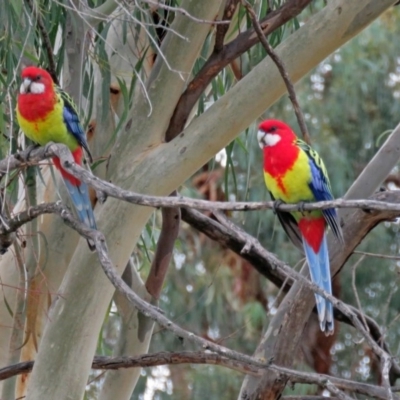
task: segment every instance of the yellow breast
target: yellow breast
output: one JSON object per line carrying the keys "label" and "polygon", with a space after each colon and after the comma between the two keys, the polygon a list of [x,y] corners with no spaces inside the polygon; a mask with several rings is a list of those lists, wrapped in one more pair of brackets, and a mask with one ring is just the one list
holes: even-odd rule
{"label": "yellow breast", "polygon": [[65,124],[64,123],[63,118],[62,105],[57,102],[53,110],[47,114],[45,118],[39,118],[35,121],[29,121],[22,117],[17,109],[17,118],[21,128],[27,137],[33,141],[41,145],[44,145],[51,141],[58,142],[63,142],[69,135]]}
{"label": "yellow breast", "polygon": [[280,176],[273,177],[269,173],[265,172],[264,173],[265,182],[268,189],[276,200],[280,200],[286,203],[297,203],[303,201],[310,201],[314,199],[314,197],[309,185],[312,178],[308,157],[303,151],[300,151],[297,160],[290,169]]}

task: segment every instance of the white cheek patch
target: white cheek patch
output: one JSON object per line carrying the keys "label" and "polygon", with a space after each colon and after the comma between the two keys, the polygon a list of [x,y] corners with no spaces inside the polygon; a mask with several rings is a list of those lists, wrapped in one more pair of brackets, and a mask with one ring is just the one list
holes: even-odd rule
{"label": "white cheek patch", "polygon": [[259,143],[260,148],[262,149],[266,146],[273,146],[277,144],[281,139],[280,135],[276,134],[268,133],[266,133],[260,130],[257,134],[257,138]]}
{"label": "white cheek patch", "polygon": [[30,87],[30,92],[34,94],[40,94],[44,93],[45,89],[45,87],[43,83],[33,82]]}
{"label": "white cheek patch", "polygon": [[266,146],[273,146],[277,144],[281,139],[280,135],[276,134],[271,134],[269,133],[265,135],[264,142]]}

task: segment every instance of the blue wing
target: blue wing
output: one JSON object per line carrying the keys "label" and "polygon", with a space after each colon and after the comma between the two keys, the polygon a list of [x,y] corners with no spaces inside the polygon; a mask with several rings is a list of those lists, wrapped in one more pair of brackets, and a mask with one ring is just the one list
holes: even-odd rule
{"label": "blue wing", "polygon": [[71,97],[59,87],[56,87],[56,91],[59,95],[63,101],[64,105],[63,110],[63,118],[69,132],[76,138],[78,142],[85,150],[91,162],[93,161],[86,139],[85,133],[83,128],[80,122],[77,109]]}
{"label": "blue wing", "polygon": [[[308,155],[309,163],[311,169],[312,179],[309,186],[317,202],[318,201],[328,201],[334,199],[331,192],[331,188],[326,168],[322,160],[319,156],[318,153],[302,140],[298,139],[296,144]],[[331,228],[336,238],[342,243],[344,242],[341,228],[336,210],[333,208],[322,210],[325,219]]]}

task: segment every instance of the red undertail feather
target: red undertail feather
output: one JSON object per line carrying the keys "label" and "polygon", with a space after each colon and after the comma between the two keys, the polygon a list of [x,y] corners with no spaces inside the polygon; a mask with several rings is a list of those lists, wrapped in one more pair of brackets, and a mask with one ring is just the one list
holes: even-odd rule
{"label": "red undertail feather", "polygon": [[[58,157],[53,157],[53,160],[54,164],[64,178],[68,180],[72,185],[79,186],[81,182],[76,178],[72,175],[68,173],[65,169],[63,169],[61,165],[60,160]],[[78,165],[82,165],[82,160],[83,152],[81,147],[79,147],[74,151],[72,153],[75,161]]]}
{"label": "red undertail feather", "polygon": [[298,225],[303,237],[309,246],[313,249],[316,254],[319,252],[323,237],[324,237],[324,233],[326,225],[325,219],[321,216],[320,218],[303,218],[299,221]]}

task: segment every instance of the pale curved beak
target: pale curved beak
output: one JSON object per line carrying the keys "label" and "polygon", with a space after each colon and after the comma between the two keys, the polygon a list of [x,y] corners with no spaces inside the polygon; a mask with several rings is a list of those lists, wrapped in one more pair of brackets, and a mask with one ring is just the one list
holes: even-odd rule
{"label": "pale curved beak", "polygon": [[266,135],[266,133],[264,131],[260,130],[258,130],[257,134],[257,138],[260,148],[263,149],[266,145],[265,141]]}

